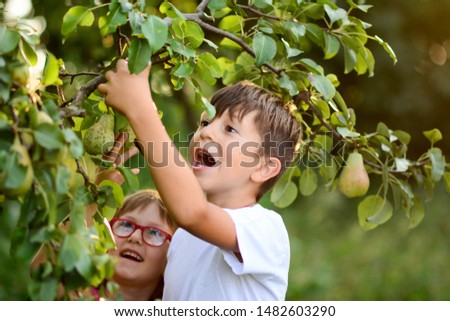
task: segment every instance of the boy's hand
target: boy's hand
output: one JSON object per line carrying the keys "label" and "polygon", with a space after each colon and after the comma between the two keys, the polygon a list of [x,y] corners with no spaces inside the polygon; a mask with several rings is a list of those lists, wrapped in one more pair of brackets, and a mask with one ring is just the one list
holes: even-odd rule
{"label": "boy's hand", "polygon": [[151,66],[151,62],[140,74],[130,74],[128,67],[128,61],[121,59],[116,63],[116,70],[106,72],[105,77],[108,82],[98,86],[98,91],[105,95],[105,100],[106,104],[116,109],[129,118],[129,117],[134,115],[141,116],[145,113],[144,107],[153,105],[153,102],[148,79]]}

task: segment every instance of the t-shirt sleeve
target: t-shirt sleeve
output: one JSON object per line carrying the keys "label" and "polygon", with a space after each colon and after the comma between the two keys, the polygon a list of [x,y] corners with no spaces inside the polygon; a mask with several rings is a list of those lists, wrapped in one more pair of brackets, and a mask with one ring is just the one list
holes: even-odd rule
{"label": "t-shirt sleeve", "polygon": [[272,275],[278,271],[287,271],[289,267],[290,252],[288,235],[283,221],[280,215],[257,205],[257,208],[248,208],[237,210],[228,210],[234,222],[236,230],[240,254],[242,258],[242,262],[236,257],[235,253],[231,251],[223,250],[224,258],[235,274],[239,275],[246,274]]}

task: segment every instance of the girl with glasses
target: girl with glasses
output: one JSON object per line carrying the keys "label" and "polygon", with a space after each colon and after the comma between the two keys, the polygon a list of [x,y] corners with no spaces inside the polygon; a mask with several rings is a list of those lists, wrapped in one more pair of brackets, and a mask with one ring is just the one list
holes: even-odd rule
{"label": "girl with glasses", "polygon": [[[111,230],[114,236],[117,248],[108,252],[116,258],[115,270],[113,279],[119,286],[118,292],[123,300],[139,301],[144,300],[153,300],[162,298],[163,280],[163,275],[167,260],[167,253],[172,234],[175,230],[175,226],[156,191],[148,189],[139,191],[126,197],[121,208],[119,208],[110,222]],[[115,167],[122,166],[128,159],[137,154],[138,150],[134,147],[124,151],[123,147],[127,139],[127,134],[122,134],[117,137],[114,146],[104,159],[113,163]],[[96,180],[97,184],[106,179],[122,184],[124,179],[118,170],[103,170],[99,169]],[[134,173],[140,172],[136,168]]]}
{"label": "girl with glasses", "polygon": [[157,193],[152,190],[142,190],[125,198],[124,203],[110,223],[116,243],[116,249],[109,253],[117,258],[113,280],[119,285],[119,292],[124,300],[154,300],[162,297],[163,275],[167,260],[167,252],[174,229],[174,225],[171,220]]}
{"label": "girl with glasses", "polygon": [[[72,300],[77,300],[81,297],[85,299],[102,300],[100,299],[135,301],[162,299],[163,281],[163,275],[167,260],[167,253],[171,238],[176,228],[160,198],[156,191],[148,189],[139,191],[126,197],[121,208],[118,209],[110,222],[111,230],[114,236],[116,248],[108,253],[116,259],[113,280],[118,286],[117,292],[107,293],[105,298],[101,297],[96,289],[90,289],[84,293],[74,293]],[[114,181],[120,185],[124,182],[123,176],[114,167],[122,166],[127,160],[138,153],[137,148],[131,148],[126,151],[122,150],[127,138],[127,134],[122,134],[117,137],[113,148],[103,159],[114,164],[112,169],[97,168],[96,185],[107,179]],[[37,268],[40,264],[48,260],[42,248],[36,255],[31,265],[31,269]],[[86,207],[87,214],[86,221],[90,226],[92,217],[96,210],[96,203]],[[134,174],[138,173],[139,169],[133,169]]]}

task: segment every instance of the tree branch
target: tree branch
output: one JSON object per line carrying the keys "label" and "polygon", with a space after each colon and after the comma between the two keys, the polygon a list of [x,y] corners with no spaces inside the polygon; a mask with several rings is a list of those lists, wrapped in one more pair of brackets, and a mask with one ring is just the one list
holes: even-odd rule
{"label": "tree branch", "polygon": [[99,84],[106,82],[105,76],[102,74],[100,74],[81,87],[77,92],[74,97],[72,101],[71,105],[67,106],[60,110],[60,118],[66,118],[75,116],[82,117],[85,115],[85,110],[80,107],[82,103],[90,94],[96,90]]}
{"label": "tree branch", "polygon": [[299,103],[299,99],[303,101],[307,104],[309,108],[319,120],[321,124],[329,130],[337,139],[342,140],[342,135],[334,128],[324,120],[321,114],[315,107],[311,102],[309,98],[309,93],[305,91],[301,91],[297,97],[300,98],[296,100],[295,103],[297,106]]}
{"label": "tree branch", "polygon": [[[205,14],[204,10],[205,10],[210,0],[203,0],[197,8],[196,13],[192,14],[183,14],[187,20],[196,22],[203,29],[220,36],[225,37],[235,42],[243,48],[243,50],[250,54],[251,56],[256,57],[255,53],[250,46],[249,46],[240,38],[231,33],[227,32],[216,27],[204,21],[205,20],[211,20]],[[263,65],[276,74],[280,76],[283,72],[270,64],[266,63]],[[168,17],[164,18],[164,20],[169,27],[172,23],[172,19]],[[264,16],[264,14],[259,12],[260,16]],[[273,19],[277,17],[269,16]]]}

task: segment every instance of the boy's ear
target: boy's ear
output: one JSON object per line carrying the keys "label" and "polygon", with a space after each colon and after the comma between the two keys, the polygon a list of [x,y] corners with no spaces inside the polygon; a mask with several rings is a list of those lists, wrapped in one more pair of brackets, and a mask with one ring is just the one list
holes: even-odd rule
{"label": "boy's ear", "polygon": [[258,167],[252,173],[251,177],[252,181],[256,182],[257,183],[262,183],[268,180],[273,177],[277,176],[281,169],[281,163],[279,159],[274,157],[270,157],[262,161],[261,162]]}

